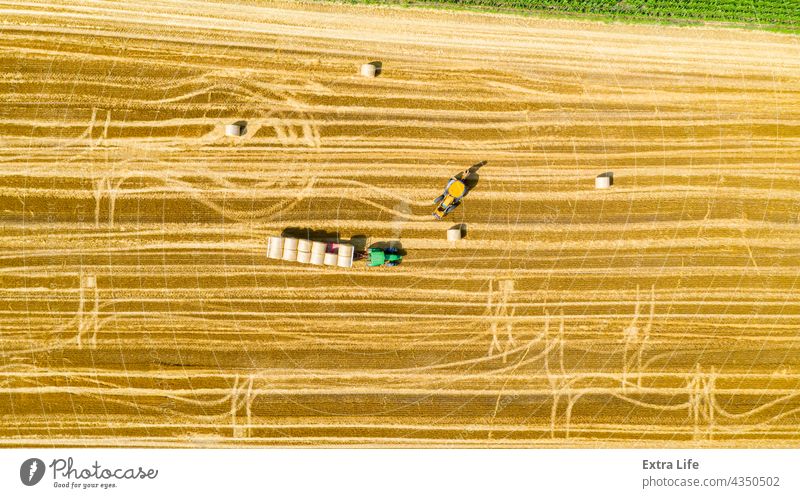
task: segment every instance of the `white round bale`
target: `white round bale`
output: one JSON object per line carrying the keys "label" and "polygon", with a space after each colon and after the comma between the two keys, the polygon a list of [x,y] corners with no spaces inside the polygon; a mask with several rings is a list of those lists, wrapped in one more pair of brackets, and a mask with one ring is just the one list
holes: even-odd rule
{"label": "white round bale", "polygon": [[303,239],[299,239],[297,245],[297,250],[301,252],[309,252],[310,254],[311,248],[311,241],[309,240]]}
{"label": "white round bale", "polygon": [[611,184],[611,177],[606,175],[598,175],[595,180],[595,185],[596,189],[606,189],[610,188]]}
{"label": "white round bale", "polygon": [[376,76],[376,66],[371,63],[361,64],[360,72],[361,76],[368,77],[372,78]]}
{"label": "white round bale", "polygon": [[324,261],[325,254],[326,248],[326,243],[317,241],[312,242],[311,252],[310,263],[316,265],[322,265]]}
{"label": "white round bale", "polygon": [[325,242],[317,241],[312,241],[311,244],[311,250],[312,254],[319,253],[324,254],[325,250],[326,252],[327,245]]}
{"label": "white round bale", "polygon": [[311,256],[311,243],[309,240],[301,239],[298,241],[297,258],[297,262],[303,263],[305,264],[309,263]]}
{"label": "white round bale", "polygon": [[283,260],[290,261],[296,261],[297,255],[298,239],[293,237],[285,237],[283,244]]}
{"label": "white round bale", "polygon": [[225,127],[225,135],[231,137],[240,137],[245,134],[245,127],[238,124],[227,124]]}
{"label": "white round bale", "polygon": [[281,259],[283,252],[283,237],[277,236],[270,236],[268,239],[267,257],[273,259]]}
{"label": "white round bale", "polygon": [[354,246],[349,244],[340,244],[338,250],[337,266],[345,268],[353,267],[352,266],[354,254]]}
{"label": "white round bale", "polygon": [[297,253],[297,257],[296,261],[300,263],[307,264],[309,263],[311,258],[311,254],[310,252],[298,251]]}
{"label": "white round bale", "polygon": [[447,230],[447,240],[451,242],[454,242],[462,239],[462,233],[460,225],[459,227],[454,227]]}
{"label": "white round bale", "polygon": [[324,264],[328,266],[332,266],[336,265],[337,261],[337,254],[333,253],[328,253],[326,252],[324,256]]}
{"label": "white round bale", "polygon": [[84,280],[83,284],[84,288],[96,288],[97,284],[96,283],[96,277],[94,276],[84,276]]}

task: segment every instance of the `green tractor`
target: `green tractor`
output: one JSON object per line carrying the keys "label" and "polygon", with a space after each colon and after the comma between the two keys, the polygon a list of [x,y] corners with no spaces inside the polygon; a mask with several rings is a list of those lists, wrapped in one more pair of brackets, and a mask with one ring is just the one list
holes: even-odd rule
{"label": "green tractor", "polygon": [[368,258],[367,263],[367,267],[388,266],[396,266],[400,264],[402,260],[402,256],[397,247],[379,248],[374,247],[369,249],[367,254]]}

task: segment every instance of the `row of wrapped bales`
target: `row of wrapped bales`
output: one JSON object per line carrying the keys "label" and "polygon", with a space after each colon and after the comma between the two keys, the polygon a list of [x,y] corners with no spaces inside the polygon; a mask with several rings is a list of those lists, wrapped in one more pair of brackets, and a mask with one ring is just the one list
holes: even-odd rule
{"label": "row of wrapped bales", "polygon": [[327,251],[328,244],[320,241],[313,241],[292,237],[270,236],[268,239],[267,256],[272,259],[281,259],[287,261],[294,261],[305,264],[336,266],[344,268],[352,267],[354,252],[354,247],[350,244],[339,243],[335,253]]}

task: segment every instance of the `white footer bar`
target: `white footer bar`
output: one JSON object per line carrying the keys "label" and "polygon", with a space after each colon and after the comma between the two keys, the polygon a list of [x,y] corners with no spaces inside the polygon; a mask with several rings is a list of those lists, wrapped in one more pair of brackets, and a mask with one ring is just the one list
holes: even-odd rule
{"label": "white footer bar", "polygon": [[235,498],[258,496],[377,498],[436,497],[647,496],[716,497],[747,496],[799,496],[800,450],[502,450],[314,449],[168,450],[163,449],[12,449],[0,451],[0,496],[19,497],[56,496],[150,497],[173,496],[225,496]]}

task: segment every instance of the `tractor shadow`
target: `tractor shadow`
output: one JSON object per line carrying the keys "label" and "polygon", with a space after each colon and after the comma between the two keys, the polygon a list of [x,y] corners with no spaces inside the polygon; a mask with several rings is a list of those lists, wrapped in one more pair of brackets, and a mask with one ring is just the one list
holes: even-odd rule
{"label": "tractor shadow", "polygon": [[282,231],[281,235],[284,237],[292,237],[300,239],[304,239],[313,241],[328,242],[339,242],[339,233],[323,230],[315,230],[310,228],[294,227],[288,227]]}
{"label": "tractor shadow", "polygon": [[478,174],[478,170],[488,163],[484,160],[473,165],[468,169],[456,175],[455,174],[455,178],[461,181],[465,184],[466,190],[468,192],[475,188],[479,182],[481,176]]}
{"label": "tractor shadow", "polygon": [[329,243],[348,243],[353,245],[355,251],[360,252],[365,251],[367,246],[367,237],[362,234],[354,235],[349,239],[343,239],[338,231],[315,230],[310,228],[296,227],[288,227],[282,231],[281,236],[286,237],[291,237],[313,241],[317,241]]}
{"label": "tractor shadow", "polygon": [[359,234],[360,235],[355,235],[351,237],[349,241],[341,241],[343,242],[347,242],[354,246],[354,251],[361,252],[366,251],[367,245],[367,236]]}
{"label": "tractor shadow", "polygon": [[397,249],[397,253],[401,256],[406,257],[407,251],[403,247],[401,241],[380,241],[370,244],[369,248],[378,248],[384,250],[388,248],[393,248]]}

